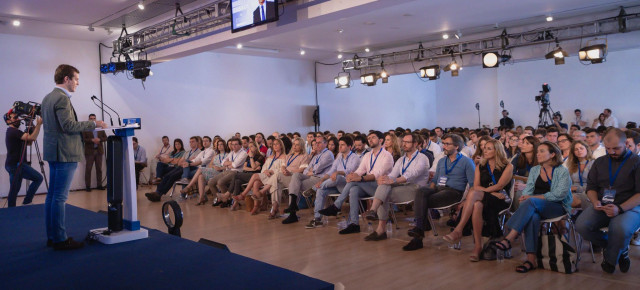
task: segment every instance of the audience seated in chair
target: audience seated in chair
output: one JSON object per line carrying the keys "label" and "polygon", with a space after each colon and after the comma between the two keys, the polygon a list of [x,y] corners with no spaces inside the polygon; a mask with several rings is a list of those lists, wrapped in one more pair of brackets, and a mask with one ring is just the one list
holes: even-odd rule
{"label": "audience seated in chair", "polygon": [[208,200],[205,190],[206,183],[215,176],[219,174],[224,170],[223,163],[227,156],[230,150],[225,141],[221,139],[217,139],[215,142],[214,152],[214,156],[206,167],[199,167],[189,184],[180,191],[184,196],[191,188],[197,184],[198,188],[199,198],[197,205],[204,205]]}
{"label": "audience seated in chair", "polygon": [[565,163],[572,180],[571,190],[573,195],[572,208],[580,208],[583,210],[592,206],[592,204],[586,194],[587,178],[591,168],[593,166],[594,162],[590,148],[584,141],[574,141],[571,145],[568,159]]}
{"label": "audience seated in chair", "polygon": [[211,139],[209,136],[205,136],[202,138],[202,142],[204,150],[198,153],[194,159],[185,159],[181,165],[183,169],[182,182],[188,182],[196,173],[198,169],[202,167],[206,167],[211,161],[213,157],[215,152],[211,145]]}
{"label": "audience seated in chair", "polygon": [[212,205],[215,206],[221,205],[221,207],[227,207],[231,205],[231,196],[228,192],[228,188],[232,180],[237,173],[241,171],[244,166],[247,157],[247,153],[240,145],[240,140],[234,137],[230,141],[231,147],[230,145],[231,151],[224,160],[223,163],[224,171],[210,179],[207,184],[215,197],[217,194],[217,201]]}
{"label": "audience seated in chair", "polygon": [[290,184],[293,173],[302,173],[308,165],[310,156],[305,153],[304,140],[299,137],[294,139],[291,151],[286,157],[285,162],[275,174],[272,174],[264,183],[264,187],[260,192],[260,194],[266,194],[268,191],[271,195],[272,207],[269,217],[271,219],[276,218],[279,213],[279,206],[282,196],[282,190]]}
{"label": "audience seated in chair", "polygon": [[536,255],[538,247],[538,239],[541,220],[559,217],[571,212],[572,195],[571,190],[571,179],[567,168],[562,165],[561,151],[556,144],[546,141],[538,146],[536,155],[539,165],[531,168],[526,186],[520,198],[520,206],[506,224],[509,231],[502,241],[496,241],[491,245],[496,249],[504,251],[511,249],[512,245],[519,234],[524,233],[526,260],[522,265],[516,267],[516,272],[525,273],[537,267]]}
{"label": "audience seated in chair", "polygon": [[[608,273],[613,273],[617,264],[622,273],[627,273],[630,267],[629,244],[633,235],[640,227],[640,157],[628,150],[625,146],[626,137],[623,131],[613,127],[606,134],[604,140],[607,155],[596,159],[588,175],[586,192],[594,206],[584,210],[577,220],[576,227],[581,236],[595,245],[604,248],[602,270]],[[604,227],[609,227],[606,234],[600,230]]]}
{"label": "audience seated in chair", "polygon": [[470,257],[470,261],[475,262],[479,261],[480,253],[482,250],[482,237],[497,238],[502,236],[501,228],[499,222],[499,213],[510,205],[510,200],[509,193],[513,172],[513,165],[509,163],[502,143],[497,140],[494,139],[487,141],[483,148],[483,157],[475,169],[474,180],[474,186],[470,191],[466,198],[458,225],[455,228],[451,233],[443,237],[445,241],[456,245],[461,239],[463,235],[463,230],[470,218],[472,220],[473,228],[474,248]]}
{"label": "audience seated in chair", "polygon": [[184,164],[184,160],[193,160],[200,152],[198,139],[195,135],[189,139],[190,150],[177,160],[177,165],[167,173],[165,175],[162,179],[161,183],[159,184],[154,192],[150,192],[145,194],[148,199],[153,202],[157,202],[161,200],[161,196],[167,193],[172,187],[174,183],[180,179],[183,173],[183,168],[179,165]]}
{"label": "audience seated in chair", "polygon": [[147,167],[147,160],[146,151],[143,147],[138,144],[138,139],[135,137],[132,138],[133,142],[134,160],[135,164],[135,168],[136,186],[137,187],[139,183],[139,179],[140,173],[143,169]]}
{"label": "audience seated in chair", "polygon": [[[240,195],[241,189],[242,191],[241,185],[249,182],[252,176],[261,172],[264,164],[265,164],[265,158],[260,151],[258,146],[260,146],[255,142],[251,142],[249,145],[249,151],[247,155],[246,161],[242,169],[242,171],[237,173],[232,179],[229,187],[227,192],[222,195],[226,196],[230,196],[235,199],[235,197]],[[239,203],[235,202],[230,210],[235,210],[239,207]],[[258,213],[257,209],[256,211],[252,211],[253,216]]]}

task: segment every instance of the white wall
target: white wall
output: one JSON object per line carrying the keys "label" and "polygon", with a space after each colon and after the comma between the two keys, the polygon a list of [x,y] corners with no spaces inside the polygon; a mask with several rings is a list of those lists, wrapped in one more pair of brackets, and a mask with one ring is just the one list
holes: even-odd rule
{"label": "white wall", "polygon": [[[0,86],[4,92],[0,96],[0,111],[3,115],[10,109],[14,101],[34,101],[40,103],[46,94],[52,90],[55,84],[53,77],[56,67],[63,63],[74,65],[80,72],[80,84],[77,90],[73,95],[72,101],[79,118],[86,120],[89,113],[93,111],[90,96],[99,94],[98,48],[96,43],[90,42],[0,34],[0,62],[3,68],[0,72]],[[5,135],[6,127],[3,127],[0,136],[0,164],[4,167],[0,175],[0,196],[6,196],[9,190],[9,177],[4,168],[6,157]],[[73,183],[72,188],[84,188],[84,162],[78,166]],[[34,161],[31,165],[40,172],[34,147],[32,157]],[[44,181],[38,192],[46,192]],[[40,133],[38,140],[41,147],[43,132]],[[45,161],[45,168],[48,179],[48,165]],[[24,183],[20,193],[26,191]]]}
{"label": "white wall", "polygon": [[433,128],[436,123],[436,104],[435,100],[436,92],[435,81],[424,82],[414,74],[392,75],[387,84],[382,84],[380,79],[376,86],[369,87],[360,84],[360,79],[354,79],[350,89],[336,89],[334,83],[318,83],[318,102],[320,106],[320,116],[321,130],[337,131],[341,129],[348,132],[358,130],[364,133],[370,129],[384,130],[393,129],[399,126],[405,128]]}
{"label": "white wall", "polygon": [[104,101],[119,112],[122,117],[142,117],[142,129],[136,132],[141,145],[147,150],[147,158],[152,158],[161,146],[160,136],[167,135],[172,139],[181,138],[187,147],[189,137],[194,135],[209,136],[219,135],[227,139],[236,132],[248,135],[263,132],[266,136],[275,131],[284,132],[305,132],[313,128],[312,111],[315,104],[314,94],[313,63],[304,61],[214,53],[207,52],[151,66],[154,76],[148,77],[144,89],[139,80],[128,80],[124,74],[103,76]]}
{"label": "white wall", "polygon": [[479,67],[465,68],[458,78],[443,78],[437,82],[437,98],[438,124],[446,126],[467,126],[473,128],[477,127],[477,115],[473,106],[477,101],[481,105],[482,125],[497,126],[501,117],[499,103],[503,99],[506,107],[510,112],[510,116],[516,124],[537,126],[539,109],[533,97],[541,90],[542,83],[549,83],[552,89],[550,96],[552,108],[561,112],[566,122],[571,120],[574,108],[580,108],[589,120],[593,120],[606,108],[610,108],[618,119],[622,128],[629,121],[639,121],[638,114],[637,98],[640,93],[640,83],[637,71],[640,61],[637,57],[640,49],[610,52],[605,63],[592,65],[581,65],[576,56],[572,56],[566,59],[566,64],[555,66],[553,60],[540,60],[518,63],[501,67],[497,69],[483,69]]}

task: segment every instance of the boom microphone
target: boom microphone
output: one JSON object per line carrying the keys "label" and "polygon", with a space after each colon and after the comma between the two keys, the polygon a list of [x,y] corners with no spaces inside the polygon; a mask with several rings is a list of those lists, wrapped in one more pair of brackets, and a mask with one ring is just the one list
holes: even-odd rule
{"label": "boom microphone", "polygon": [[121,119],[118,113],[114,109],[110,107],[100,100],[95,96],[95,95],[90,98],[93,100],[97,100],[104,106],[108,108],[118,116],[118,120],[119,126],[122,126],[121,121]]}
{"label": "boom microphone", "polygon": [[111,126],[113,126],[113,123],[112,116],[105,110],[96,103],[95,100],[96,100],[100,101],[94,96],[91,97],[93,98],[91,98],[94,104],[95,105],[99,108],[105,113],[109,116],[110,120]]}

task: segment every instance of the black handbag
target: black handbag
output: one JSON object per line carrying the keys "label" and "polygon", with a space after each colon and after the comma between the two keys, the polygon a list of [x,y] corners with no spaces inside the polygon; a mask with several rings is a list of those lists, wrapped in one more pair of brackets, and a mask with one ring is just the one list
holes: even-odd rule
{"label": "black handbag", "polygon": [[537,261],[538,267],[541,268],[563,273],[570,274],[577,271],[577,255],[576,251],[568,242],[567,238],[561,234],[557,227],[553,222],[548,228],[541,227],[538,240]]}

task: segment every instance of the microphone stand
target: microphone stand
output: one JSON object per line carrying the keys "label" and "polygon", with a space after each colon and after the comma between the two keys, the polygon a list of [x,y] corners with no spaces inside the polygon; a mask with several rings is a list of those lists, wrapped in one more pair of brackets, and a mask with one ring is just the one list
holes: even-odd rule
{"label": "microphone stand", "polygon": [[94,101],[98,98],[95,98],[95,96],[91,98],[94,104],[95,105],[99,108],[110,117],[110,123],[113,128],[114,123],[113,125],[113,123],[112,116],[100,106]]}
{"label": "microphone stand", "polygon": [[92,96],[92,100],[97,100],[104,106],[108,108],[117,115],[118,119],[118,122],[119,126],[122,126],[121,119],[118,113],[114,109],[107,105],[96,97],[94,96]]}
{"label": "microphone stand", "polygon": [[481,123],[480,114],[480,110],[479,110],[480,108],[478,102],[475,107],[478,113],[478,128],[481,129]]}

